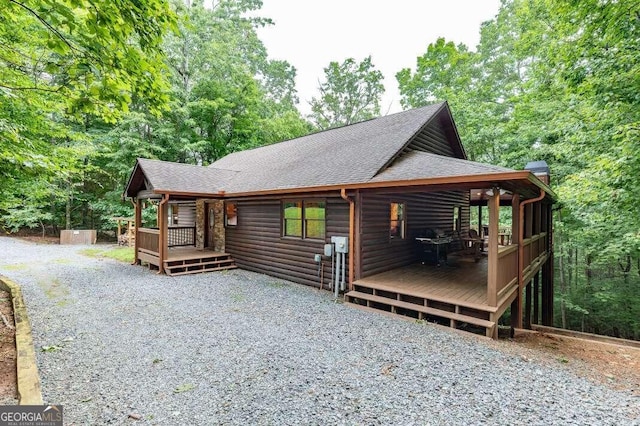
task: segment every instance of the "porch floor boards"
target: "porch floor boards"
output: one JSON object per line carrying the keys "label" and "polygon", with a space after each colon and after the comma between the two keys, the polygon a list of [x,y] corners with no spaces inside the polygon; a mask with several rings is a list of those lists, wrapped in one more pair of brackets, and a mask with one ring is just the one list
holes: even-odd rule
{"label": "porch floor boards", "polygon": [[451,266],[443,265],[439,267],[432,265],[425,265],[417,263],[356,280],[353,285],[361,285],[382,290],[401,293],[413,296],[446,302],[451,302],[475,308],[488,308],[487,291],[487,260],[484,256],[478,263],[465,259],[451,261]]}
{"label": "porch floor boards", "polygon": [[346,301],[352,303],[397,314],[410,316],[420,320],[433,320],[457,328],[462,327],[471,331],[480,332],[490,337],[495,337],[497,330],[498,308],[489,306],[487,298],[487,260],[484,256],[476,263],[472,259],[451,257],[449,265],[436,266],[417,263],[356,280],[353,284],[353,290],[345,294]]}

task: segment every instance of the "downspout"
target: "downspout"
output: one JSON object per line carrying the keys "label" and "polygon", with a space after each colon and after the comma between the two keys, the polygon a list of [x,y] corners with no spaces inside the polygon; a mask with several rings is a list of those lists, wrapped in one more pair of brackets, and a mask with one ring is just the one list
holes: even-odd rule
{"label": "downspout", "polygon": [[354,272],[354,251],[355,243],[354,239],[355,233],[355,204],[353,199],[346,195],[346,189],[342,188],[341,191],[341,198],[349,203],[349,291],[353,290]]}
{"label": "downspout", "polygon": [[166,248],[164,243],[167,238],[168,226],[168,221],[166,216],[164,213],[164,208],[165,204],[169,201],[169,194],[164,194],[162,199],[158,206],[158,214],[159,218],[158,222],[159,234],[159,243],[158,247],[159,251],[159,268],[158,273],[164,273],[164,262],[166,254],[165,251]]}
{"label": "downspout", "polygon": [[520,203],[519,210],[519,237],[518,242],[519,246],[518,255],[518,278],[519,296],[524,286],[523,280],[524,280],[523,270],[524,268],[524,207],[528,204],[536,202],[541,201],[546,195],[545,191],[541,188],[539,196],[533,199],[524,200]]}

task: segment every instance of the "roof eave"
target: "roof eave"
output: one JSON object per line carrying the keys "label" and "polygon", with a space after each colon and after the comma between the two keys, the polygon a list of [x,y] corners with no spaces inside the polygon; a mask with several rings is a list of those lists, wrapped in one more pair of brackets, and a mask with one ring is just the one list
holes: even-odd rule
{"label": "roof eave", "polygon": [[480,184],[490,186],[494,185],[499,187],[501,182],[509,181],[527,185],[534,185],[544,190],[550,196],[555,199],[555,193],[546,185],[528,171],[509,171],[507,172],[452,176],[417,179],[400,180],[376,182],[368,182],[326,185],[304,187],[238,192],[228,192],[223,194],[224,197],[242,197],[272,195],[278,195],[302,193],[336,191],[344,189],[348,190],[361,189],[390,189],[402,187],[408,187],[439,186],[444,187],[448,185],[469,185],[470,189],[473,185]]}

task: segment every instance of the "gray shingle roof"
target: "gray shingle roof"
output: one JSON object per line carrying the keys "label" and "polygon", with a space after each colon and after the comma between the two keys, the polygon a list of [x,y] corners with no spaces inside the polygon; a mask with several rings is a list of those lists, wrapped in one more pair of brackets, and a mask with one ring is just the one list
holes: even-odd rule
{"label": "gray shingle roof", "polygon": [[151,189],[163,192],[176,192],[206,194],[213,194],[218,192],[224,188],[225,183],[230,181],[239,173],[237,172],[187,164],[145,159],[138,159],[138,164],[144,173],[152,188]]}
{"label": "gray shingle roof", "polygon": [[[221,193],[233,194],[343,185],[426,179],[439,177],[495,174],[514,171],[510,169],[419,151],[410,151],[399,156],[387,168],[383,167],[407,146],[412,139],[435,117],[446,108],[446,103],[439,103],[305,136],[295,139],[258,148],[230,154],[207,167],[143,159],[138,159],[138,166],[150,184],[152,190],[159,192],[210,195]],[[134,196],[140,189],[142,177],[137,168],[132,175],[127,188],[127,196]]]}
{"label": "gray shingle roof", "polygon": [[425,179],[441,177],[458,176],[481,175],[497,173],[511,172],[515,170],[481,163],[429,153],[417,151],[412,151],[400,157],[387,168],[370,180],[370,182],[382,182],[415,179]]}
{"label": "gray shingle roof", "polygon": [[250,150],[233,153],[213,163],[210,168],[232,170],[241,172],[226,192],[245,192],[261,190],[295,188],[355,183],[368,181],[432,118],[444,107],[445,103],[439,103],[346,126],[316,133],[295,139]]}

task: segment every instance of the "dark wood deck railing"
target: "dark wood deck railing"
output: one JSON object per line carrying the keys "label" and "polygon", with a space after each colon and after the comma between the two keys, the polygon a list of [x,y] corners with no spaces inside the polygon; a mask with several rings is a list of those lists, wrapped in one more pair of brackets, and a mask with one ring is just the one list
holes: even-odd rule
{"label": "dark wood deck railing", "polygon": [[496,287],[496,301],[500,300],[505,291],[509,291],[518,281],[518,244],[513,244],[499,249],[498,254],[497,280]]}
{"label": "dark wood deck railing", "polygon": [[547,232],[542,232],[542,233],[534,235],[532,237],[524,239],[523,258],[523,273],[525,277],[525,283],[529,278],[533,271],[532,266],[539,264],[540,258],[546,254],[547,240]]}
{"label": "dark wood deck railing", "polygon": [[196,231],[195,227],[168,227],[168,247],[191,246],[195,246],[195,235]]}
{"label": "dark wood deck railing", "polygon": [[137,237],[138,239],[138,248],[150,252],[155,253],[159,252],[159,229],[143,228],[139,228]]}
{"label": "dark wood deck railing", "polygon": [[[501,247],[498,251],[495,283],[487,282],[487,298],[491,306],[496,306],[505,294],[510,294],[518,282],[518,255],[519,245],[512,244],[507,246]],[[532,236],[523,240],[523,273],[524,283],[528,282],[538,270],[546,253],[547,241],[547,234],[543,232]]]}

